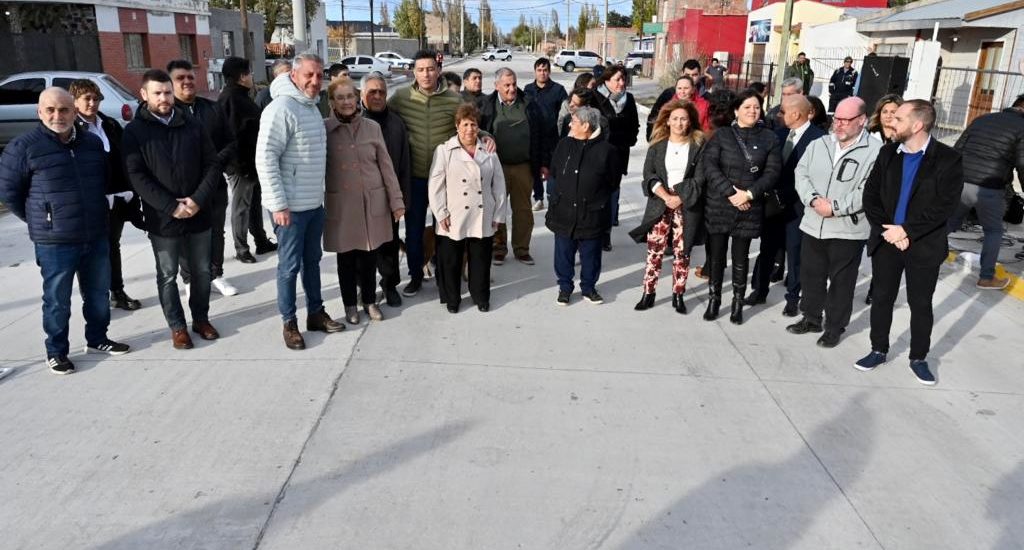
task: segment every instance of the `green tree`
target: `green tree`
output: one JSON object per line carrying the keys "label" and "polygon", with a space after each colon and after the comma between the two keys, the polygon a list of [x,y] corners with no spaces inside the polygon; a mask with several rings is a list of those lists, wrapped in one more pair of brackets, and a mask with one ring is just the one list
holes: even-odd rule
{"label": "green tree", "polygon": [[620,14],[614,10],[608,11],[608,26],[613,28],[618,27],[628,28],[633,26],[631,17]]}
{"label": "green tree", "polygon": [[533,31],[526,21],[525,15],[521,13],[518,24],[513,29],[511,32],[511,43],[512,43],[518,46],[525,46],[531,44]]}
{"label": "green tree", "polygon": [[416,0],[402,0],[395,12],[393,16],[393,22],[396,30],[402,38],[418,38],[422,35],[425,35],[425,18],[423,13],[420,9],[419,4]]}
{"label": "green tree", "polygon": [[650,22],[655,14],[656,10],[656,0],[633,0],[631,20],[633,27],[639,35],[642,31],[642,27],[645,22]]}

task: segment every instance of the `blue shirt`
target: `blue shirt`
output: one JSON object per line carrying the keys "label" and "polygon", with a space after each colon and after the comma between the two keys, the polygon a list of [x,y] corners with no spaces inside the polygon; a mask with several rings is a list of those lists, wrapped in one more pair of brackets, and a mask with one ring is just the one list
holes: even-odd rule
{"label": "blue shirt", "polygon": [[902,177],[899,198],[895,212],[894,219],[894,225],[902,225],[906,220],[906,216],[911,193],[922,160],[926,150],[924,148],[916,153],[910,153],[902,150],[903,164]]}

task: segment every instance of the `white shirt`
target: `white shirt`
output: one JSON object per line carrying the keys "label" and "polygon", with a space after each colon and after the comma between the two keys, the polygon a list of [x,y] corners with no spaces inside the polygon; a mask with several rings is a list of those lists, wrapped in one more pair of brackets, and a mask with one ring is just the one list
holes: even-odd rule
{"label": "white shirt", "polygon": [[795,129],[791,130],[792,140],[795,146],[799,141],[810,126],[812,121],[808,120],[799,127]]}
{"label": "white shirt", "polygon": [[690,143],[688,141],[684,143],[675,143],[668,141],[667,146],[665,164],[668,180],[668,182],[660,183],[656,184],[652,189],[652,193],[664,185],[674,185],[683,181],[687,172]]}
{"label": "white shirt", "polygon": [[930,134],[928,138],[924,144],[918,152],[912,152],[906,147],[905,143],[901,143],[898,147],[897,152],[902,154],[903,153],[913,154],[920,153],[925,153],[932,140]]}
{"label": "white shirt", "polygon": [[84,123],[88,132],[98,136],[103,143],[105,152],[110,153],[110,142],[101,125],[101,121],[97,115],[96,119],[96,123],[91,123],[83,117],[79,116],[80,120]]}
{"label": "white shirt", "polygon": [[860,142],[863,134],[866,130],[862,130],[861,134],[848,146],[844,149],[834,133],[830,133],[829,137],[833,142],[835,149],[833,160],[833,167],[837,166],[843,155],[848,150],[854,145]]}

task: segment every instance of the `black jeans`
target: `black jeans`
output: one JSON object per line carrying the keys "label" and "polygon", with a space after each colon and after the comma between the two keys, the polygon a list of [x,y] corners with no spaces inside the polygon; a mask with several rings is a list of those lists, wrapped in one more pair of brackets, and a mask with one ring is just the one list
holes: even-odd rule
{"label": "black jeans", "polygon": [[384,290],[395,289],[401,281],[399,264],[400,246],[400,241],[398,229],[400,224],[394,220],[392,224],[393,234],[393,240],[382,245],[377,250],[377,268],[381,276],[380,287]]}
{"label": "black jeans", "polygon": [[[225,227],[228,204],[226,187],[223,191],[218,190],[213,200],[213,204],[210,209],[211,229],[208,233],[212,236],[209,250],[210,262],[209,271],[211,280],[223,276],[223,272],[225,241]],[[186,284],[190,284],[192,277],[190,267],[185,257],[186,253],[183,249],[180,260],[182,280]]]}
{"label": "black jeans", "polygon": [[779,256],[784,256],[786,263],[786,299],[788,303],[794,303],[800,300],[801,288],[801,242],[803,234],[799,227],[802,220],[802,216],[786,223],[783,218],[766,219],[763,224],[760,251],[754,265],[754,272],[751,278],[752,292],[762,295],[767,295],[770,284],[770,278]]}
{"label": "black jeans", "polygon": [[707,261],[711,288],[711,297],[720,299],[730,237],[732,241],[732,280],[734,299],[743,299],[745,294],[749,263],[749,251],[751,239],[727,234],[708,234],[706,247],[708,259]]}
{"label": "black jeans", "polygon": [[[263,210],[261,199],[261,186],[257,179],[252,189],[250,206],[249,225],[249,231],[252,235],[257,245],[264,244],[269,241],[264,225],[262,216],[264,211]],[[268,218],[272,221],[272,214],[268,213]]]}
{"label": "black jeans", "polygon": [[194,323],[208,320],[211,279],[210,275],[211,231],[207,230],[202,232],[173,237],[162,237],[150,233],[150,238],[156,262],[158,294],[165,318],[171,330],[181,330],[187,326],[176,280],[180,260],[184,257],[185,265],[193,276],[190,282],[190,294],[189,305]]}
{"label": "black jeans", "polygon": [[872,256],[872,282],[871,327],[870,336],[873,351],[888,353],[889,347],[889,336],[892,322],[893,308],[904,272],[906,273],[907,301],[910,308],[910,326],[911,338],[909,359],[914,360],[924,360],[928,354],[933,323],[932,299],[939,275],[939,266],[929,267],[913,267],[905,265],[905,254],[889,243],[882,243]]}
{"label": "black jeans", "polygon": [[[122,269],[122,260],[120,246],[120,242],[123,231],[124,225],[128,221],[125,209],[116,207],[110,210],[109,216],[108,237],[110,261],[110,291],[120,291],[124,289],[124,285]],[[116,204],[121,199],[114,199]]]}
{"label": "black jeans", "polygon": [[820,326],[824,318],[824,328],[832,333],[843,330],[849,323],[853,307],[853,300],[865,241],[840,239],[818,239],[805,234],[802,239],[800,277],[803,283],[801,307],[804,317]]}
{"label": "black jeans", "polygon": [[342,298],[345,307],[352,307],[357,306],[357,285],[359,292],[359,297],[363,305],[375,304],[376,300],[376,278],[377,250],[372,251],[352,250],[337,254],[337,267]]}
{"label": "black jeans", "polygon": [[454,240],[443,236],[436,236],[437,247],[436,256],[438,260],[438,277],[442,303],[457,306],[461,303],[462,286],[461,288],[463,259],[468,257],[468,279],[470,296],[476,305],[489,303],[490,295],[490,273],[493,248],[493,237]]}
{"label": "black jeans", "polygon": [[[258,182],[255,178],[250,179],[234,173],[227,178],[232,192],[230,204],[230,216],[234,247],[236,255],[249,252],[248,237],[249,230],[252,226],[252,207],[253,191]],[[257,213],[257,220],[262,227],[262,220]],[[259,244],[259,237],[255,240]]]}

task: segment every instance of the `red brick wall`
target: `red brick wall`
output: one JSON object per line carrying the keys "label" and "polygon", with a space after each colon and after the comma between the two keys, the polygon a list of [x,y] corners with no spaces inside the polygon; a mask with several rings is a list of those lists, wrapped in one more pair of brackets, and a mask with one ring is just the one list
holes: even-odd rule
{"label": "red brick wall", "polygon": [[112,76],[125,85],[128,89],[137,94],[140,86],[142,71],[129,71],[126,65],[127,61],[124,46],[123,34],[115,32],[100,32],[99,38],[103,71]]}
{"label": "red brick wall", "polygon": [[175,16],[176,29],[179,34],[196,34],[196,15],[192,14],[186,14],[176,13]]}
{"label": "red brick wall", "polygon": [[[169,61],[181,58],[181,48],[177,34],[150,34],[145,10],[119,8],[120,33],[110,32],[101,32],[99,36],[103,70],[121,82],[135,93],[140,88],[142,75],[146,69],[128,69],[124,45],[123,33],[144,33],[149,67],[163,69]],[[210,36],[196,36],[195,53],[198,60],[196,64],[197,90],[202,93],[208,90],[207,79],[207,58],[211,50]],[[177,33],[195,35],[195,14],[188,14],[185,22],[186,14],[175,14]],[[132,12],[137,16],[132,21]]]}
{"label": "red brick wall", "polygon": [[[118,8],[119,20],[119,28],[122,33],[148,33],[148,22],[146,10],[123,8]],[[135,16],[134,20],[131,16]]]}

